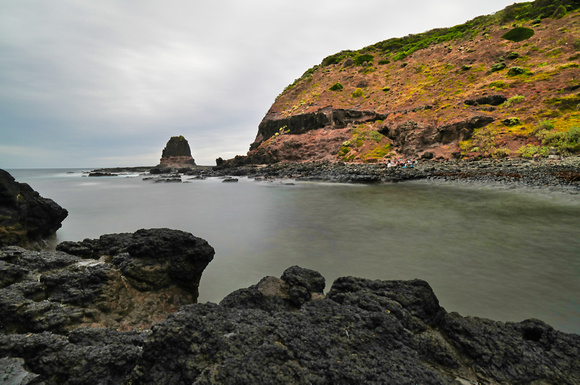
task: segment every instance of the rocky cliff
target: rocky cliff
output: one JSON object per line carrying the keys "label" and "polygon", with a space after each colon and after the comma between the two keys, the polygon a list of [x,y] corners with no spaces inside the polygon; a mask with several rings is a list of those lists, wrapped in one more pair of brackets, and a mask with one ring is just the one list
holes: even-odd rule
{"label": "rocky cliff", "polygon": [[580,6],[577,1],[567,0],[550,1],[538,0],[531,3],[515,4],[492,15],[479,17],[461,25],[383,41],[357,51],[343,51],[328,57],[305,73],[278,96],[259,126],[257,135],[246,157],[229,163],[273,163],[283,161],[313,161],[317,160],[371,162],[397,157],[419,157],[427,152],[442,158],[488,157],[565,155],[580,152],[580,66]]}
{"label": "rocky cliff", "polygon": [[16,182],[8,172],[0,169],[0,246],[11,245],[38,248],[43,247],[47,239],[53,237],[68,214],[67,210],[63,208],[51,199],[42,197],[27,184]]}
{"label": "rocky cliff", "polygon": [[195,166],[195,162],[192,156],[188,141],[182,136],[175,136],[170,138],[162,152],[162,156],[158,167],[165,168],[181,168]]}

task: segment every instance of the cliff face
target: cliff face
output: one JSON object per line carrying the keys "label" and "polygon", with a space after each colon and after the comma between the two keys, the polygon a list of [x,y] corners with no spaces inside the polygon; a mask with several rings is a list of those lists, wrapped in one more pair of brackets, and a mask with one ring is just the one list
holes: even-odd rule
{"label": "cliff face", "polygon": [[196,165],[191,153],[191,151],[187,140],[182,136],[175,136],[170,138],[170,139],[163,150],[161,159],[160,160],[160,167],[188,167]]}
{"label": "cliff face", "polygon": [[279,95],[259,126],[257,135],[244,162],[249,163],[271,163],[281,161],[324,160],[373,162],[391,157],[419,157],[426,153],[445,158],[462,157],[548,156],[550,151],[564,155],[580,151],[580,71],[578,61],[580,57],[580,14],[578,1],[564,1],[538,2],[515,4],[493,15],[479,17],[462,25],[384,41],[357,51],[343,51],[324,59],[321,64],[310,69]]}

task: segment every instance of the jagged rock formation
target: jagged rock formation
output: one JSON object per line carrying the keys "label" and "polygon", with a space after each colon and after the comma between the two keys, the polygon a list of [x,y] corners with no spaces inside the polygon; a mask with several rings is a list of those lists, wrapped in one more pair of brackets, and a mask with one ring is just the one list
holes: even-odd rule
{"label": "jagged rock formation", "polygon": [[195,303],[198,296],[198,287],[202,272],[213,258],[214,250],[206,241],[183,231],[164,229],[145,229],[132,233],[103,235],[98,239],[79,242],[63,242],[57,246],[57,251],[34,252],[15,246],[3,248],[0,252],[0,328],[2,333],[16,333],[52,331],[62,333],[80,326],[109,327],[123,330],[135,328],[148,328],[179,309],[182,305]]}
{"label": "jagged rock formation", "polygon": [[149,331],[122,332],[112,329],[96,329],[78,328],[63,334],[50,333],[0,334],[0,376],[7,378],[27,378],[33,381],[24,383],[94,384],[97,378],[101,383],[162,384],[194,383],[199,384],[267,383],[276,384],[353,384],[370,383],[409,384],[576,384],[580,382],[580,336],[559,332],[537,319],[515,323],[504,323],[445,312],[427,283],[421,280],[403,281],[384,281],[347,277],[337,279],[328,293],[324,295],[325,280],[318,272],[294,266],[286,270],[280,278],[266,277],[256,285],[233,292],[219,304],[208,303],[185,306]]}
{"label": "jagged rock formation", "polygon": [[0,246],[13,245],[38,248],[43,246],[46,239],[52,237],[61,226],[62,221],[67,217],[68,212],[52,200],[42,197],[27,184],[18,182],[7,172],[0,169]]}
{"label": "jagged rock formation", "polygon": [[[580,6],[577,1],[567,0],[546,1],[538,0],[531,3],[515,4],[493,15],[482,16],[461,25],[383,41],[357,51],[343,51],[328,57],[307,71],[278,96],[258,127],[258,133],[246,156],[224,162],[223,166],[281,162],[332,161],[375,162],[398,157],[420,157],[427,153],[441,159],[479,157],[548,156],[550,149],[566,155],[580,152],[580,143],[576,138],[580,132],[578,61],[580,46]],[[513,38],[522,28],[529,33]]]}
{"label": "jagged rock formation", "polygon": [[184,168],[194,166],[196,165],[191,153],[191,151],[187,140],[182,136],[175,136],[170,138],[170,139],[163,150],[161,159],[158,167],[163,168]]}
{"label": "jagged rock formation", "polygon": [[388,116],[371,111],[363,111],[344,109],[333,109],[329,107],[315,112],[311,112],[279,119],[271,120],[264,119],[259,126],[257,136],[250,149],[255,149],[265,140],[273,136],[281,131],[288,134],[297,135],[303,134],[308,131],[326,128],[329,129],[342,129],[349,125],[373,122],[384,119]]}

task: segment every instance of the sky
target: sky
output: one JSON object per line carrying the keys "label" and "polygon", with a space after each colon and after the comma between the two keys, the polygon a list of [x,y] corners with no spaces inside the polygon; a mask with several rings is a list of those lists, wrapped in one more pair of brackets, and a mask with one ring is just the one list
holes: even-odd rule
{"label": "sky", "polygon": [[259,123],[282,90],[327,56],[347,49],[356,50],[383,40],[460,24],[480,15],[491,14],[513,4],[514,0],[395,0],[138,0],[0,0],[0,168],[20,168],[153,166],[158,164],[163,148],[171,136],[183,135],[188,141],[197,165],[215,165],[215,158],[228,159],[247,152],[256,135]]}

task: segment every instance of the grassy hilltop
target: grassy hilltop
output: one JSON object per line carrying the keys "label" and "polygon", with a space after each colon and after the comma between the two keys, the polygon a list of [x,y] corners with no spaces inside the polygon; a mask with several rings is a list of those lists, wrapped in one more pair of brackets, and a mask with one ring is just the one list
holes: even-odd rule
{"label": "grassy hilltop", "polygon": [[[247,157],[248,161],[265,162],[319,160],[369,162],[400,156],[412,157],[429,156],[448,158],[477,157],[548,156],[550,152],[565,155],[580,152],[580,2],[568,0],[554,1],[538,0],[534,2],[514,4],[492,15],[481,16],[460,25],[382,41],[356,51],[343,51],[325,58],[284,90],[276,99],[260,125],[258,134]],[[336,110],[344,110],[349,117],[337,124]],[[362,118],[355,111],[363,111]]]}

